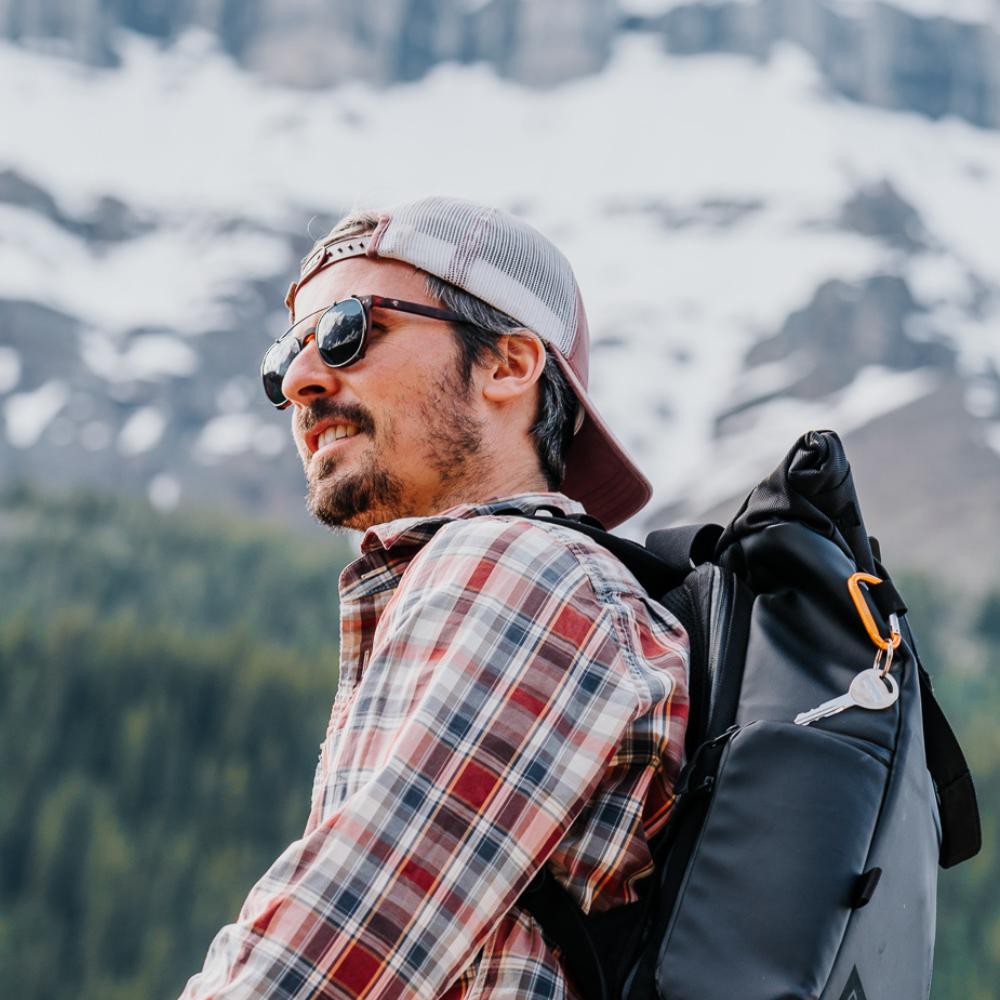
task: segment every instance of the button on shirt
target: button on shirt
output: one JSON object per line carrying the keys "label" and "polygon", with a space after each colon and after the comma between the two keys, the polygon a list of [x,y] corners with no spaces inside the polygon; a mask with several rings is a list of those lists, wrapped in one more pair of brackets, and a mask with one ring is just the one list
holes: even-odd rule
{"label": "button on shirt", "polygon": [[363,538],[361,556],[340,575],[342,672],[318,766],[307,827],[253,887],[236,922],[223,928],[211,945],[203,970],[188,982],[183,998],[415,998],[458,1000],[574,997],[573,989],[535,920],[515,903],[544,864],[588,913],[632,902],[651,868],[648,840],[667,820],[681,758],[687,711],[687,638],[676,619],[650,598],[618,559],[579,531],[497,511],[548,506],[570,515],[583,509],[559,494],[524,495],[372,527]]}

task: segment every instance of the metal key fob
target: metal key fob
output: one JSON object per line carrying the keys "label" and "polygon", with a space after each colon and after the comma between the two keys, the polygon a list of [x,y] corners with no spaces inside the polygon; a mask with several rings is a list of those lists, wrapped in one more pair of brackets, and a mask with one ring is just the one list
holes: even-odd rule
{"label": "metal key fob", "polygon": [[807,725],[817,720],[831,716],[851,707],[859,707],[871,710],[879,710],[887,708],[895,703],[899,694],[898,686],[894,678],[889,674],[882,677],[877,669],[866,668],[852,680],[848,693],[825,702],[810,711],[801,713],[795,717],[794,722],[799,725]]}

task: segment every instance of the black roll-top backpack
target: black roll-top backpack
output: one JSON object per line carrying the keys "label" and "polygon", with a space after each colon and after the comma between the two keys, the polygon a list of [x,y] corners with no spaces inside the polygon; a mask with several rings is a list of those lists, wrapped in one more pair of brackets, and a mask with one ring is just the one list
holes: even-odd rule
{"label": "black roll-top backpack", "polygon": [[[592,520],[535,514],[591,535],[625,562],[652,596],[677,615],[690,636],[690,712],[685,759],[670,820],[651,846],[656,867],[639,902],[601,914],[587,916],[545,870],[520,899],[559,951],[575,989],[588,1000],[924,1000],[929,996],[935,931],[937,872],[976,855],[982,842],[974,788],[960,748],[933,695],[907,622],[903,603],[878,559],[878,546],[866,533],[847,459],[836,433],[827,431],[804,434],[774,473],[753,490],[727,528],[709,525],[654,531],[644,546],[606,533]],[[855,705],[803,725],[802,715],[850,691],[874,708]]]}

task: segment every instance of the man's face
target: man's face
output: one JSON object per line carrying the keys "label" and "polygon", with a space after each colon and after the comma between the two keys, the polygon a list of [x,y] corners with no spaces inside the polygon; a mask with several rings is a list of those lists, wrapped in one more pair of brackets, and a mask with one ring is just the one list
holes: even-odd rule
{"label": "man's face", "polygon": [[[361,529],[399,517],[433,513],[464,499],[462,494],[486,473],[481,421],[472,391],[464,385],[459,366],[459,350],[452,328],[445,322],[375,307],[364,358],[347,368],[330,369],[319,359],[314,340],[296,358],[285,377],[282,390],[293,405],[292,430],[307,478],[307,508],[323,524]],[[353,258],[336,263],[307,282],[295,299],[296,320],[344,298],[371,294],[439,306],[425,291],[423,272],[400,262]],[[325,431],[345,425],[350,436],[319,442]],[[311,317],[300,331],[303,336],[320,315]]]}

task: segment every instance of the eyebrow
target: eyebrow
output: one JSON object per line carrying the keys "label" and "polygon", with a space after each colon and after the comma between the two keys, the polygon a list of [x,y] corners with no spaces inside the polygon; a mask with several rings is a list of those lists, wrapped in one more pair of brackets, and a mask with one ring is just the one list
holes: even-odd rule
{"label": "eyebrow", "polygon": [[402,321],[402,314],[395,310],[383,307],[373,303],[369,311],[372,326],[388,329],[393,329],[398,323]]}

